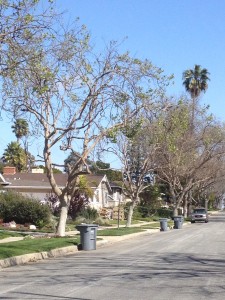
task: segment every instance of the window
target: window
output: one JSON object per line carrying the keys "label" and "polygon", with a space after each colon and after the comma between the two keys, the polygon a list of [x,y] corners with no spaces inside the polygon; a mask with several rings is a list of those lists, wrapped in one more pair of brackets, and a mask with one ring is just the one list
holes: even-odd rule
{"label": "window", "polygon": [[108,192],[105,192],[105,203],[109,202],[108,201]]}
{"label": "window", "polygon": [[99,190],[96,190],[95,192],[95,196],[96,202],[99,202]]}

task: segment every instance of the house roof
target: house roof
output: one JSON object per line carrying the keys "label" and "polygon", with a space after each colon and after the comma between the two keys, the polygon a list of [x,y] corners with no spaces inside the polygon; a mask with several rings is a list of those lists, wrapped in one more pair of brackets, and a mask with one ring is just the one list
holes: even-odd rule
{"label": "house roof", "polygon": [[[6,181],[10,183],[11,184],[7,187],[10,188],[23,188],[27,187],[32,188],[38,188],[43,189],[50,188],[49,180],[48,179],[46,174],[44,173],[17,173],[15,174],[10,174],[4,175],[5,182]],[[101,182],[106,176],[104,175],[90,175],[88,174],[86,175],[89,186],[89,187],[94,188],[98,187]],[[65,173],[61,173],[63,174],[54,174],[54,177],[58,186],[62,188],[65,186],[67,178],[67,174]],[[106,180],[108,184],[108,182],[107,178],[104,179]]]}
{"label": "house roof", "polygon": [[121,184],[118,184],[118,183],[114,181],[115,182],[110,182],[110,186],[114,188],[120,188],[121,190]]}

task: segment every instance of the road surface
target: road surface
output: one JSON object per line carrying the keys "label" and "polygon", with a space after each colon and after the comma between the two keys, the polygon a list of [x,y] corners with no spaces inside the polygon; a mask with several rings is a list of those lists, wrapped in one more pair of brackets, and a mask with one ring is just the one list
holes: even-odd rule
{"label": "road surface", "polygon": [[225,213],[221,212],[216,215],[211,216],[208,224],[202,223],[189,224],[180,229],[176,229],[165,232],[149,234],[102,247],[94,251],[81,251],[75,254],[62,258],[56,258],[27,265],[8,268],[0,270],[0,299],[41,299],[106,300],[174,300],[225,299]]}

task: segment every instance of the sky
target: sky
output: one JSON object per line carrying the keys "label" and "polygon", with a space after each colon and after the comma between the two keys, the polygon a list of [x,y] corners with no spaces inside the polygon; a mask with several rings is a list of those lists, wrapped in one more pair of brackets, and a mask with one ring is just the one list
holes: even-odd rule
{"label": "sky", "polygon": [[[208,89],[201,99],[201,103],[210,105],[210,112],[214,114],[220,121],[225,121],[225,19],[224,15],[225,7],[225,0],[191,0],[55,0],[57,8],[66,12],[66,21],[74,21],[78,16],[81,24],[85,24],[90,32],[92,41],[99,52],[111,40],[116,40],[122,42],[121,47],[121,51],[129,51],[132,56],[143,59],[147,58],[155,65],[162,68],[167,75],[174,74],[174,83],[169,89],[170,94],[176,96],[183,94],[185,90],[182,84],[182,74],[184,70],[193,68],[195,64],[199,64],[210,72],[210,80]],[[3,116],[0,120],[1,131],[0,142],[0,152],[2,154],[8,143],[16,139],[11,129],[11,124],[9,120]],[[32,148],[35,153],[41,148],[34,142]],[[65,156],[56,152],[57,159],[63,161]],[[113,161],[107,161],[113,164]]]}

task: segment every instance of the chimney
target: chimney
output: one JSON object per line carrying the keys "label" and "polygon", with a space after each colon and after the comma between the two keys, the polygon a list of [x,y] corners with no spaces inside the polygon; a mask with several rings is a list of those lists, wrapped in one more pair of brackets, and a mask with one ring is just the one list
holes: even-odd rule
{"label": "chimney", "polygon": [[44,174],[44,169],[40,168],[35,168],[37,169],[32,169],[31,172],[32,173]]}
{"label": "chimney", "polygon": [[16,173],[16,168],[15,167],[11,167],[7,166],[3,168],[3,175],[15,175]]}

